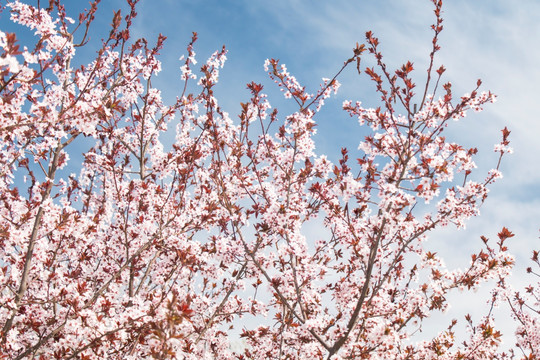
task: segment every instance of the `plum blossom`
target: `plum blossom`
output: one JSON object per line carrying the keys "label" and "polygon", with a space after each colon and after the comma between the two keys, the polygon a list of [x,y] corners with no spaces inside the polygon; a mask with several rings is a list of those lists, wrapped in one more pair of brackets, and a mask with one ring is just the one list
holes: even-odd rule
{"label": "plum blossom", "polygon": [[[198,67],[194,49],[198,34],[193,34],[179,72],[184,85],[178,97],[170,102],[152,82],[162,69],[158,54],[166,39],[160,35],[154,47],[148,41],[129,38],[137,4],[127,0],[128,15],[115,14],[112,29],[89,61],[79,58],[72,41],[94,20],[97,2],[73,21],[58,1],[43,9],[14,0],[7,5],[13,22],[31,28],[35,37],[21,54],[9,53],[13,37],[0,31],[1,68],[17,75],[3,80],[0,110],[0,352],[5,358],[164,359],[340,359],[345,358],[400,359],[508,358],[500,351],[500,335],[490,313],[465,320],[468,331],[464,344],[455,343],[455,323],[450,320],[427,341],[412,341],[427,317],[449,309],[448,295],[454,290],[465,292],[496,281],[491,305],[511,304],[518,322],[517,345],[537,356],[537,286],[526,289],[528,296],[510,291],[505,282],[515,261],[504,242],[513,235],[504,227],[495,246],[485,237],[465,269],[448,268],[443,255],[429,251],[425,244],[433,230],[447,226],[465,227],[469,218],[477,216],[493,182],[501,178],[501,157],[511,152],[506,127],[500,144],[495,146],[496,165],[480,183],[474,157],[477,151],[447,140],[443,133],[455,121],[495,100],[494,94],[477,90],[455,99],[447,82],[442,95],[425,93],[415,108],[411,61],[391,74],[378,51],[379,42],[370,31],[334,77],[323,78],[318,90],[310,92],[276,59],[265,60],[264,69],[294,110],[283,114],[271,105],[261,83],[248,83],[250,98],[241,103],[238,117],[225,112],[214,90],[228,55],[224,47]],[[338,75],[351,64],[374,81],[382,104],[372,109],[357,101],[343,101],[342,110],[360,124],[358,151],[342,148],[340,159],[320,153],[316,143],[317,127],[325,101],[339,90]],[[438,50],[442,2],[434,0],[435,20],[432,58]],[[376,67],[363,69],[360,58],[364,50],[374,55]],[[425,89],[435,88],[428,78]],[[72,58],[85,64],[75,67]]]}

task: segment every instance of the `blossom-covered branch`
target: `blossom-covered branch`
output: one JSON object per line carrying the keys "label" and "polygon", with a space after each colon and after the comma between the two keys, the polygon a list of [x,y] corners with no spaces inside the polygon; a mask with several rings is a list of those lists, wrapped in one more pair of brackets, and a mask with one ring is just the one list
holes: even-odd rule
{"label": "blossom-covered branch", "polygon": [[[451,123],[495,100],[493,93],[480,91],[480,81],[464,96],[455,98],[450,82],[438,87],[445,69],[434,66],[442,24],[442,2],[433,0],[435,18],[433,43],[424,93],[416,95],[412,61],[391,72],[386,66],[374,33],[366,33],[366,44],[356,44],[349,59],[312,94],[276,59],[267,60],[263,68],[298,110],[279,116],[259,83],[246,85],[251,94],[235,120],[222,108],[214,92],[228,52],[222,47],[196,70],[196,32],[188,45],[179,76],[179,95],[172,104],[166,104],[152,80],[162,67],[158,57],[166,41],[161,34],[153,45],[146,39],[132,39],[130,29],[136,14],[136,1],[128,0],[128,15],[115,11],[108,36],[99,46],[95,59],[82,66],[78,50],[88,45],[99,0],[75,20],[68,17],[60,0],[52,0],[48,8],[12,1],[6,5],[12,21],[35,31],[35,43],[20,49],[16,35],[0,32],[0,346],[1,357],[17,359],[168,359],[349,359],[356,358],[427,359],[505,359],[491,311],[477,323],[466,317],[471,336],[462,344],[455,344],[453,320],[430,340],[414,343],[410,340],[430,315],[448,308],[447,296],[452,290],[468,291],[496,278],[502,285],[514,262],[504,242],[513,235],[504,228],[495,247],[484,237],[484,249],[473,255],[467,269],[447,269],[441,256],[423,246],[431,230],[451,225],[463,227],[487,198],[488,187],[501,176],[500,159],[511,150],[506,127],[491,172],[475,177],[474,149],[447,140],[443,133]],[[344,101],[342,109],[368,133],[353,153],[344,147],[336,164],[315,150],[316,121],[325,100],[338,91],[343,70],[352,65],[373,79],[382,106],[368,109],[358,101]],[[520,347],[532,350],[536,343],[528,337],[535,325],[516,296],[515,317],[521,324]],[[361,57],[374,55],[376,67],[362,68]],[[321,230],[315,235],[305,230],[314,225]],[[162,134],[176,135],[167,143]],[[503,295],[494,295],[493,304]]]}

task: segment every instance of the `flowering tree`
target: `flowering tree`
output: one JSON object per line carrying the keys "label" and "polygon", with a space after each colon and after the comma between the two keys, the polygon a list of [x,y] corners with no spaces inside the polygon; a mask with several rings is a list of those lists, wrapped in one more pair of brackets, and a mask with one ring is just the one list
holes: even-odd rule
{"label": "flowering tree", "polygon": [[[462,227],[487,197],[487,187],[501,176],[498,168],[503,154],[510,152],[507,128],[495,150],[500,155],[496,167],[481,180],[473,180],[475,150],[449,141],[442,135],[449,124],[495,100],[494,94],[479,91],[480,80],[471,93],[455,99],[450,83],[439,84],[445,68],[433,65],[442,26],[441,1],[433,1],[435,12],[434,36],[426,82],[418,95],[412,78],[413,64],[409,62],[396,71],[388,70],[378,49],[378,40],[370,31],[333,79],[323,79],[320,90],[310,94],[277,60],[267,60],[265,70],[290,100],[298,105],[297,111],[284,117],[272,108],[260,84],[247,84],[252,97],[242,104],[238,120],[231,119],[214,96],[214,88],[226,58],[225,48],[213,54],[197,73],[194,46],[196,33],[188,46],[181,73],[184,89],[172,105],[163,104],[160,91],[152,86],[152,77],[161,70],[157,57],[166,37],[160,35],[154,46],[144,39],[131,41],[130,30],[137,0],[127,0],[130,10],[125,16],[115,12],[110,32],[88,65],[73,65],[77,49],[87,45],[98,1],[74,20],[68,16],[59,0],[49,0],[49,8],[34,7],[16,0],[8,3],[3,15],[35,32],[37,41],[21,49],[15,34],[0,32],[0,151],[0,350],[5,359],[204,359],[348,359],[489,359],[510,357],[499,350],[500,338],[490,311],[478,324],[469,319],[469,338],[457,345],[454,335],[455,320],[430,340],[414,343],[409,338],[433,312],[446,310],[448,291],[475,289],[488,279],[498,279],[501,290],[513,262],[504,242],[513,234],[504,227],[494,245],[484,238],[485,249],[473,255],[466,270],[447,269],[439,256],[422,246],[430,231],[451,224]],[[346,148],[337,164],[314,152],[315,118],[325,99],[339,88],[338,76],[346,66],[354,66],[373,80],[382,102],[378,109],[364,109],[359,102],[345,101],[342,109],[371,132],[359,145],[359,155],[351,162]],[[520,314],[524,348],[536,323]],[[363,68],[360,59],[366,52],[375,57],[377,68]],[[316,238],[305,236],[305,228],[314,224],[325,230]],[[173,143],[164,142],[162,134],[176,132]],[[498,290],[493,292],[493,305],[504,298]],[[198,92],[188,93],[188,84],[196,81]],[[85,147],[81,161],[71,160]]]}

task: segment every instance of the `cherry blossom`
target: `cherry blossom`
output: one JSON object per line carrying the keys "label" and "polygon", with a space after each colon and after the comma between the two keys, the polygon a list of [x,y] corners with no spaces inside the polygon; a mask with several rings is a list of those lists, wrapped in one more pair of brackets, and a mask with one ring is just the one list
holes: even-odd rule
{"label": "cherry blossom", "polygon": [[[454,291],[467,292],[497,281],[489,305],[509,304],[518,323],[517,346],[529,358],[539,357],[538,311],[539,285],[517,293],[505,282],[515,261],[505,243],[513,234],[504,227],[495,244],[483,236],[481,250],[471,255],[467,269],[448,269],[442,257],[423,246],[432,230],[447,226],[465,227],[468,219],[478,215],[492,183],[501,178],[500,160],[510,152],[508,128],[502,129],[503,140],[495,146],[493,170],[480,175],[473,157],[479,150],[448,141],[443,132],[455,122],[495,101],[495,94],[480,90],[481,82],[467,95],[454,97],[451,83],[439,84],[446,69],[433,67],[442,25],[441,1],[433,1],[436,22],[425,89],[418,94],[412,77],[415,65],[410,62],[391,72],[383,61],[378,39],[370,31],[335,76],[323,79],[318,90],[309,93],[278,59],[266,60],[264,70],[297,110],[281,115],[257,82],[246,84],[252,96],[240,104],[241,113],[234,117],[222,109],[214,91],[228,54],[224,47],[197,68],[195,32],[181,59],[179,78],[183,85],[174,103],[167,104],[151,80],[162,70],[158,54],[165,45],[165,35],[154,40],[133,39],[130,32],[137,1],[127,0],[128,14],[114,13],[110,32],[91,60],[77,58],[80,46],[87,46],[99,0],[72,20],[59,0],[50,1],[48,9],[14,0],[6,5],[12,21],[33,31],[35,43],[19,49],[17,35],[0,32],[0,120],[0,355],[12,359],[272,359],[505,359],[514,356],[501,351],[501,333],[490,310],[476,319],[465,315],[466,341],[457,344],[453,319],[429,340],[411,341],[428,316],[448,310],[447,294]],[[334,163],[316,149],[317,120],[325,101],[339,90],[342,70],[353,65],[373,81],[382,105],[372,109],[355,100],[343,101],[342,110],[368,132],[353,151],[341,148],[341,158]],[[76,145],[86,146],[80,167],[74,160]],[[372,55],[377,66],[363,68],[360,58]],[[163,142],[164,134],[175,133],[172,143]]]}

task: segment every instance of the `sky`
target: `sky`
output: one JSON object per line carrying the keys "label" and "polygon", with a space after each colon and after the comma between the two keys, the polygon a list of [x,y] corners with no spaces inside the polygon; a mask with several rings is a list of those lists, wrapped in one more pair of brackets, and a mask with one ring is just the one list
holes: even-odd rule
{"label": "sky", "polygon": [[[468,147],[478,147],[477,165],[481,174],[496,166],[497,156],[493,151],[493,145],[500,141],[502,128],[506,126],[511,130],[511,144],[516,152],[504,159],[501,169],[505,177],[494,185],[479,217],[472,219],[465,230],[450,228],[431,234],[428,246],[444,254],[449,267],[466,267],[470,261],[469,254],[481,247],[480,235],[495,239],[503,225],[516,234],[510,244],[517,263],[512,281],[518,289],[530,280],[524,273],[533,249],[540,249],[539,233],[540,223],[540,122],[537,109],[540,79],[540,21],[540,2],[533,0],[514,2],[502,0],[451,0],[443,5],[444,29],[440,39],[441,50],[436,59],[436,66],[443,64],[447,69],[444,80],[452,82],[456,95],[472,91],[479,77],[483,82],[482,89],[495,92],[499,101],[486,107],[483,113],[472,113],[448,129],[448,136]],[[352,48],[365,40],[365,32],[371,30],[379,38],[383,54],[389,68],[396,68],[410,59],[415,65],[415,78],[420,85],[425,78],[432,37],[430,26],[434,22],[433,5],[428,0],[332,1],[282,0],[268,1],[237,0],[233,1],[142,0],[135,28],[137,35],[150,37],[162,33],[168,37],[163,63],[164,72],[178,69],[178,57],[183,53],[192,31],[198,32],[199,40],[196,50],[201,61],[223,45],[229,50],[227,63],[221,73],[216,95],[224,108],[233,115],[238,113],[240,103],[249,97],[244,85],[251,81],[261,82],[269,94],[270,102],[281,109],[286,103],[263,71],[264,59],[278,58],[300,82],[315,93],[323,77],[331,78],[352,54]],[[342,146],[354,150],[365,134],[356,121],[339,110],[344,99],[359,100],[366,106],[379,106],[372,82],[351,68],[339,78],[342,86],[338,95],[327,101],[324,109],[318,117],[317,151],[336,159]],[[453,306],[448,314],[442,314],[426,322],[424,331],[418,338],[428,337],[432,330],[442,330],[439,325],[442,319],[446,325],[450,316],[462,319],[465,313],[484,314],[489,292],[481,289],[473,298],[454,293],[450,299]],[[506,334],[513,332],[513,326],[504,310],[499,310],[497,321]],[[175,88],[175,74],[160,77],[164,88]],[[509,348],[513,342],[513,337],[506,335],[504,341]],[[365,55],[364,65],[372,65],[374,61]]]}
{"label": "sky", "polygon": [[[196,50],[200,61],[225,44],[229,51],[227,63],[221,73],[217,91],[219,101],[233,116],[239,112],[239,102],[249,98],[244,85],[252,80],[264,84],[271,103],[280,107],[284,102],[263,70],[264,59],[278,58],[300,82],[313,92],[317,90],[323,77],[332,77],[352,54],[352,48],[365,40],[365,32],[370,30],[379,38],[383,54],[389,68],[396,68],[410,59],[415,65],[414,77],[420,85],[425,78],[432,37],[430,26],[434,22],[433,6],[429,0],[333,1],[278,0],[270,2],[243,0],[233,1],[141,0],[138,19],[135,23],[135,35],[150,37],[162,33],[168,37],[163,60],[164,73],[156,78],[163,81],[163,88],[174,88],[179,57],[183,52],[193,30],[200,36]],[[466,230],[448,229],[432,236],[433,245],[456,256],[448,256],[448,265],[465,266],[470,258],[458,254],[478,248],[480,234],[494,239],[504,225],[516,234],[510,245],[518,260],[516,272],[523,271],[533,248],[540,249],[539,233],[540,223],[540,120],[537,109],[540,79],[540,24],[537,17],[540,13],[540,2],[533,0],[514,2],[499,0],[451,0],[443,4],[444,29],[440,39],[441,50],[436,59],[436,66],[443,64],[447,69],[444,80],[452,82],[455,95],[471,92],[479,78],[483,81],[482,88],[498,95],[497,103],[487,105],[483,113],[471,113],[462,121],[451,124],[447,135],[466,146],[479,148],[477,163],[480,174],[496,166],[497,156],[493,151],[493,145],[500,141],[502,127],[511,130],[510,140],[515,153],[503,159],[502,170],[505,177],[494,185],[479,217],[471,220]],[[379,106],[373,84],[352,67],[338,79],[343,84],[338,95],[329,100],[318,121],[317,151],[335,156],[341,147],[346,146],[354,150],[364,135],[357,122],[339,110],[344,99],[359,100],[366,106]],[[374,64],[367,54],[363,60],[365,65]]]}
{"label": "sky", "polygon": [[[409,60],[415,64],[414,77],[420,85],[425,77],[432,36],[430,26],[434,20],[433,6],[429,0],[337,0],[331,1],[309,0],[282,0],[264,1],[242,0],[140,0],[132,35],[154,40],[160,32],[168,37],[161,57],[163,70],[153,84],[162,89],[165,99],[173,100],[180,90],[178,58],[185,53],[193,31],[198,32],[199,40],[195,49],[200,64],[223,45],[228,49],[228,61],[221,73],[215,96],[234,119],[239,112],[239,103],[250,98],[244,84],[253,81],[263,83],[271,103],[286,113],[295,109],[284,100],[263,70],[263,64],[266,58],[278,58],[300,82],[315,93],[323,77],[331,78],[351,55],[356,42],[363,43],[365,31],[372,30],[381,43],[381,49],[389,68],[395,68]],[[498,94],[498,102],[487,106],[483,113],[472,113],[448,129],[448,136],[466,146],[478,148],[477,164],[481,174],[496,166],[497,158],[492,146],[501,140],[501,128],[508,127],[514,154],[503,159],[502,170],[504,178],[494,185],[479,217],[472,219],[465,230],[447,229],[431,234],[428,245],[445,254],[448,266],[467,266],[469,259],[468,254],[481,247],[480,234],[493,239],[504,225],[517,235],[511,239],[510,248],[518,259],[513,280],[517,287],[528,281],[524,272],[533,249],[540,249],[539,231],[540,225],[540,120],[538,114],[540,47],[540,2],[536,0],[451,0],[443,4],[444,30],[440,38],[441,49],[436,60],[436,67],[442,64],[447,68],[444,80],[452,82],[455,94],[461,95],[474,89],[477,78],[483,79],[482,89]],[[365,75],[359,77],[352,66],[339,79],[342,85],[339,93],[327,101],[324,109],[316,118],[318,124],[317,151],[336,159],[340,148],[346,146],[354,150],[365,134],[356,121],[339,109],[345,99],[362,101],[364,106],[378,107],[378,96]],[[111,22],[113,9],[124,6],[121,0],[102,1],[97,20],[98,29],[106,29]],[[456,313],[482,306],[486,294],[479,293],[475,304],[457,301],[454,305]],[[366,55],[362,61],[365,66],[374,62]],[[6,17],[2,14],[0,25],[6,25]]]}

